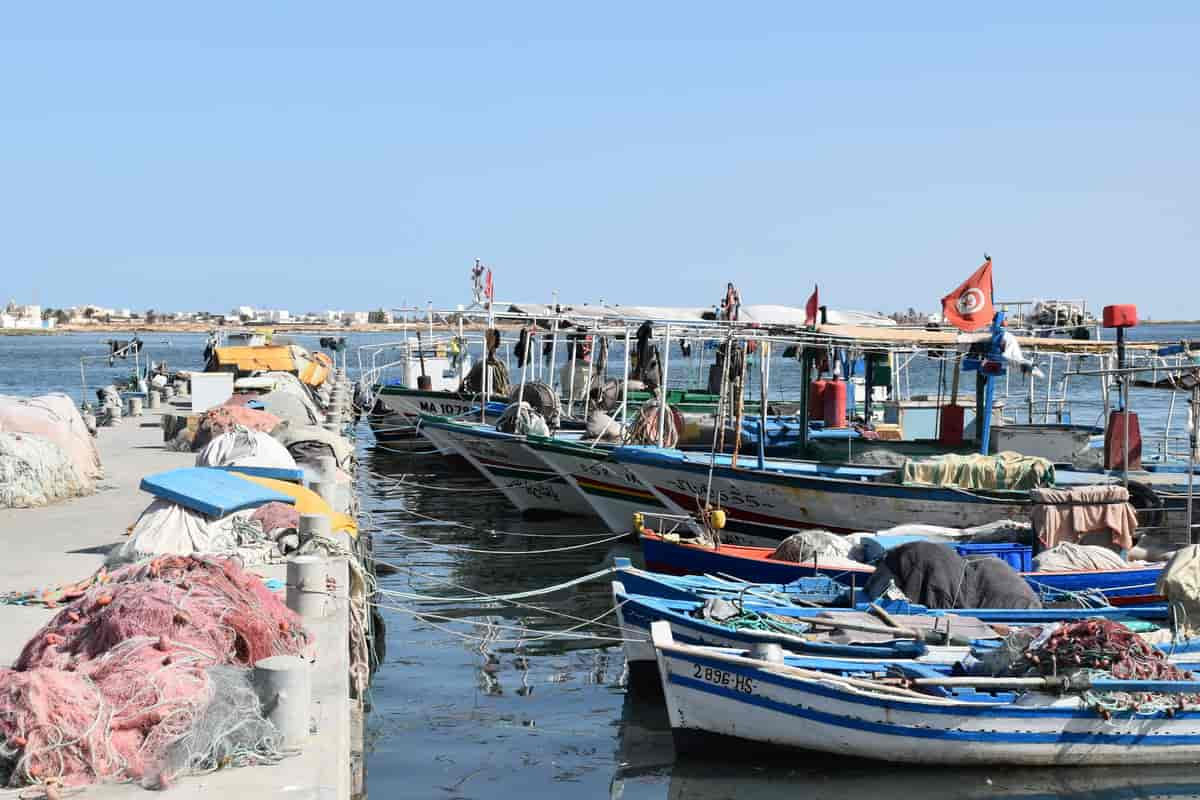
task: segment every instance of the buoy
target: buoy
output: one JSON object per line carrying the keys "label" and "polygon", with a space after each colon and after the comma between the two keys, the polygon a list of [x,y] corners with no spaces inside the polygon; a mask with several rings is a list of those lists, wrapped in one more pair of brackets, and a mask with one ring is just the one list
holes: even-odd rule
{"label": "buoy", "polygon": [[722,509],[714,509],[709,512],[710,523],[713,528],[717,530],[723,530],[726,524],[726,512]]}

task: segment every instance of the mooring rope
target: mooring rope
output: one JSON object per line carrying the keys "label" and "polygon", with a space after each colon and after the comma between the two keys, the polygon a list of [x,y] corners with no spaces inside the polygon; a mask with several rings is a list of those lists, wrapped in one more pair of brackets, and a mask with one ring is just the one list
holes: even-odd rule
{"label": "mooring rope", "polygon": [[[479,528],[462,523],[441,519],[403,508],[388,509],[388,510],[406,514],[416,517],[430,524],[452,527],[492,536],[510,536],[532,538],[564,538],[568,539],[587,538],[596,535],[592,533],[573,534],[563,533],[533,533],[527,532],[505,531],[488,528]],[[373,522],[370,530],[389,532],[384,528],[373,526]]]}
{"label": "mooring rope", "polygon": [[494,602],[506,602],[519,607],[524,607],[549,613],[562,613],[520,603],[515,601],[555,593],[585,583],[601,579],[616,572],[616,568],[608,567],[586,575],[546,587],[500,595],[493,595],[446,580],[416,572],[410,567],[391,564],[377,559],[377,562],[399,570],[404,570],[419,577],[464,591],[475,592],[473,596],[446,597],[403,592],[391,589],[379,588],[380,594],[418,602],[451,603]]}
{"label": "mooring rope", "polygon": [[495,550],[483,548],[475,548],[463,545],[444,544],[390,530],[389,535],[396,536],[435,548],[490,555],[522,556],[548,554],[578,550],[626,538],[629,534],[623,533],[575,545],[568,545],[556,548],[546,548],[538,550]]}

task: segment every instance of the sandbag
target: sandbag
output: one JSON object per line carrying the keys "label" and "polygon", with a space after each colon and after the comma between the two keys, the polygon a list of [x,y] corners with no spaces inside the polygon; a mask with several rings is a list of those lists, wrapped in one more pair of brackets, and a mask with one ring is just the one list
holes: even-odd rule
{"label": "sandbag", "polygon": [[64,499],[91,494],[94,490],[94,482],[84,478],[66,452],[55,443],[37,436],[20,433],[2,432],[0,436],[0,508],[26,508],[42,506]]}
{"label": "sandbag", "polygon": [[1178,626],[1177,631],[1181,637],[1191,638],[1200,635],[1200,545],[1187,545],[1179,550],[1162,570],[1156,583],[1156,592],[1166,597]]}
{"label": "sandbag", "polygon": [[217,467],[232,466],[295,469],[296,463],[293,457],[283,445],[269,434],[240,427],[216,437],[197,454],[196,467]]}
{"label": "sandbag", "polygon": [[1055,572],[1065,571],[1121,569],[1130,566],[1120,555],[1105,547],[1090,545],[1080,545],[1070,542],[1064,542],[1040,553],[1032,560],[1036,571]]}
{"label": "sandbag", "polygon": [[101,477],[103,472],[100,457],[94,441],[78,409],[72,400],[64,394],[56,393],[27,398],[0,395],[0,432],[23,433],[34,435],[52,442],[61,448],[72,461],[79,475],[86,481],[91,482]]}
{"label": "sandbag", "polygon": [[769,557],[770,559],[795,563],[804,563],[829,559],[848,559],[850,554],[852,544],[843,537],[823,530],[802,530],[783,540]]}

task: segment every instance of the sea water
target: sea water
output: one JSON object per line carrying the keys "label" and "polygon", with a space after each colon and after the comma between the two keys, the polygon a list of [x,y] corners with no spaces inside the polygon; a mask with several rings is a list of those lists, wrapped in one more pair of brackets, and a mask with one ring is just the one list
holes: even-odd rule
{"label": "sea water", "polygon": [[[1195,796],[1200,790],[1194,769],[902,769],[827,758],[756,764],[676,758],[661,701],[625,691],[623,657],[612,628],[610,585],[600,581],[515,605],[454,603],[419,607],[410,598],[381,597],[387,651],[371,689],[365,753],[369,794],[378,798],[487,798],[622,798],[629,800],[807,797],[847,798],[1044,796],[1121,797]],[[393,567],[378,579],[383,590],[412,595],[461,596],[503,594],[555,585],[608,566],[613,555],[636,555],[621,542],[565,550],[610,536],[597,521],[578,518],[533,521],[522,518],[483,478],[464,466],[431,453],[401,454],[377,445],[365,425],[359,428],[359,488],[366,527],[372,530],[377,558]],[[107,362],[109,334],[65,334],[49,336],[0,336],[0,394],[24,394],[61,390],[80,398],[80,356],[102,356],[84,366],[89,391],[130,373],[132,361]],[[143,356],[179,369],[201,368],[204,334],[143,334]],[[1132,407],[1140,413],[1147,441],[1161,434],[1169,405],[1164,393],[1134,391]],[[1103,421],[1094,384],[1079,380],[1072,390],[1075,423]],[[796,366],[777,358],[772,361],[772,397],[799,391]],[[1169,340],[1200,338],[1200,326],[1135,328],[1136,337]],[[672,385],[695,384],[701,374],[673,351]],[[351,375],[356,371],[353,347],[396,338],[395,334],[349,336]],[[936,370],[915,373],[913,391],[937,392]],[[546,633],[570,628],[579,638],[549,638]],[[296,336],[297,343],[316,349],[319,336]],[[609,363],[621,364],[618,346]],[[1020,384],[1008,388],[1020,398]]]}

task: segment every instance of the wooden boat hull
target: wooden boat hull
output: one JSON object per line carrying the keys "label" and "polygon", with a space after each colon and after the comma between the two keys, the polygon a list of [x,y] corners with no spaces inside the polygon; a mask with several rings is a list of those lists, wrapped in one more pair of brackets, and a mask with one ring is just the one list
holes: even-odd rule
{"label": "wooden boat hull", "polygon": [[581,493],[554,470],[535,456],[524,444],[524,437],[500,432],[480,426],[452,422],[437,417],[421,416],[421,431],[437,446],[451,448],[469,462],[495,486],[521,513],[553,513],[591,516],[591,508]]}
{"label": "wooden boat hull", "polygon": [[966,491],[961,489],[876,482],[868,479],[882,475],[887,470],[801,462],[787,465],[796,472],[751,469],[757,460],[742,456],[737,469],[719,463],[711,469],[707,458],[652,448],[620,447],[612,453],[615,459],[629,468],[673,514],[692,514],[703,508],[706,497],[726,512],[725,540],[735,543],[773,546],[798,530],[817,528],[837,532],[878,531],[916,520],[926,524],[963,529],[1001,520],[1028,520],[1031,505],[1023,493]]}
{"label": "wooden boat hull", "polygon": [[[801,564],[770,559],[771,548],[723,545],[717,549],[665,539],[652,533],[646,533],[639,537],[647,569],[670,574],[726,574],[757,583],[787,583],[802,577],[825,575],[851,587],[862,587],[873,572],[872,567],[809,563]],[[1162,565],[1156,564],[1143,567],[1135,566],[1118,570],[1024,573],[1023,577],[1043,595],[1062,595],[1099,592],[1113,605],[1157,603],[1163,600],[1155,588]]]}
{"label": "wooden boat hull", "polygon": [[[747,740],[765,745],[877,761],[911,764],[969,765],[976,764],[1044,765],[1165,764],[1200,761],[1200,710],[1185,710],[1170,716],[1115,713],[1110,722],[1081,704],[1079,696],[1024,695],[1021,702],[967,702],[948,698],[900,696],[853,686],[835,678],[800,677],[767,664],[673,642],[667,626],[655,626],[653,639],[671,728],[681,733],[695,732]],[[685,748],[688,736],[676,739]]]}
{"label": "wooden boat hull", "polygon": [[594,514],[614,533],[630,532],[633,514],[639,511],[662,510],[663,506],[632,471],[612,460],[609,454],[611,447],[591,448],[585,445],[563,442],[541,437],[527,437],[525,444],[540,460],[552,468],[582,494]]}

